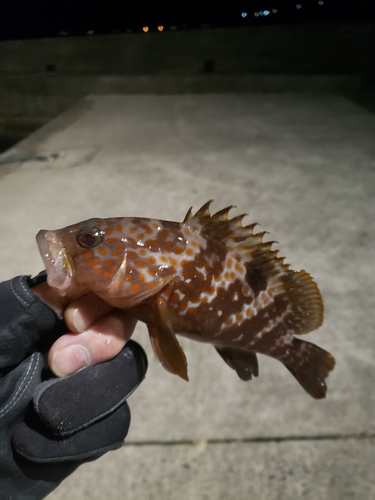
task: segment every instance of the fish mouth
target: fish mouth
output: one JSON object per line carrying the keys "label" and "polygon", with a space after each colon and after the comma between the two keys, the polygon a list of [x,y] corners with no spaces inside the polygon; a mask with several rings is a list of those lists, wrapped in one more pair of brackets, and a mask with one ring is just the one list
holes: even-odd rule
{"label": "fish mouth", "polygon": [[67,290],[74,284],[73,282],[74,268],[72,260],[66,251],[57,235],[55,231],[40,230],[36,237],[37,244],[47,272],[47,282],[50,286],[59,290],[61,295],[66,295]]}

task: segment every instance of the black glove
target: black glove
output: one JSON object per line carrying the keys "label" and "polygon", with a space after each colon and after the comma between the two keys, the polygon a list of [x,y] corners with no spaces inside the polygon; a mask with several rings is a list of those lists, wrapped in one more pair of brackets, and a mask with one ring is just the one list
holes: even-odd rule
{"label": "black glove", "polygon": [[41,499],[49,493],[82,463],[98,458],[106,452],[121,447],[127,434],[130,422],[130,413],[126,400],[144,378],[147,368],[147,359],[143,350],[137,343],[130,341],[117,357],[110,361],[84,369],[70,376],[60,379],[53,376],[47,366],[46,355],[50,346],[56,338],[67,330],[63,320],[46,304],[28,289],[34,283],[26,277],[18,277],[0,284],[0,499]]}

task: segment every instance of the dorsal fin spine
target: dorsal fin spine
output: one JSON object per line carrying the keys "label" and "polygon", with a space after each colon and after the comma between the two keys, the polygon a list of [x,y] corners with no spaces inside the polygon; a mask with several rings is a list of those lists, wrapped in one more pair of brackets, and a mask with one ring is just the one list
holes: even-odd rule
{"label": "dorsal fin spine", "polygon": [[232,225],[238,228],[243,228],[242,221],[244,217],[248,215],[248,214],[244,213],[246,214],[242,214],[231,219],[230,222]]}
{"label": "dorsal fin spine", "polygon": [[223,209],[221,211],[217,212],[211,216],[211,220],[214,221],[228,221],[228,216],[229,212],[232,208],[236,208],[234,206],[230,206]]}
{"label": "dorsal fin spine", "polygon": [[193,218],[192,207],[190,207],[186,214],[184,219],[182,223],[183,224],[187,222],[189,220]]}
{"label": "dorsal fin spine", "polygon": [[204,204],[196,213],[194,216],[194,217],[199,219],[203,217],[210,217],[210,212],[209,208],[213,201],[214,200],[210,200]]}

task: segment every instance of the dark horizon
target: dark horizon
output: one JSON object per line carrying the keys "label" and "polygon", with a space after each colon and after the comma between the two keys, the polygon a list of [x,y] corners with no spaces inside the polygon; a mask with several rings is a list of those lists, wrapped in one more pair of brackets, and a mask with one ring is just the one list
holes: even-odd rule
{"label": "dark horizon", "polygon": [[110,0],[93,0],[89,6],[84,2],[70,0],[53,2],[46,0],[0,0],[0,40],[77,36],[142,32],[143,28],[147,27],[149,31],[160,31],[230,27],[289,24],[319,22],[373,22],[375,18],[372,2],[361,0],[351,4],[344,4],[338,0],[292,0],[220,1],[216,3],[207,0],[179,2],[162,1],[154,2],[147,0],[119,5],[118,1]]}

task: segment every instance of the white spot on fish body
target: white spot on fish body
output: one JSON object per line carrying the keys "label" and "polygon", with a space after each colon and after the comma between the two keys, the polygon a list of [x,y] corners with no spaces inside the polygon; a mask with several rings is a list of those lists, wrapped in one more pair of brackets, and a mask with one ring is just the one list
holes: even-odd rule
{"label": "white spot on fish body", "polygon": [[287,334],[282,336],[276,340],[275,344],[277,345],[275,346],[281,346],[287,344],[292,344],[293,340],[294,340],[294,336],[288,332]]}
{"label": "white spot on fish body", "polygon": [[198,302],[190,302],[190,300],[187,304],[186,309],[183,311],[181,312],[186,312],[187,310],[192,308],[196,308],[200,307],[201,304]]}
{"label": "white spot on fish body", "polygon": [[179,299],[182,300],[184,298],[184,294],[179,290],[177,289],[173,292],[177,294]]}

